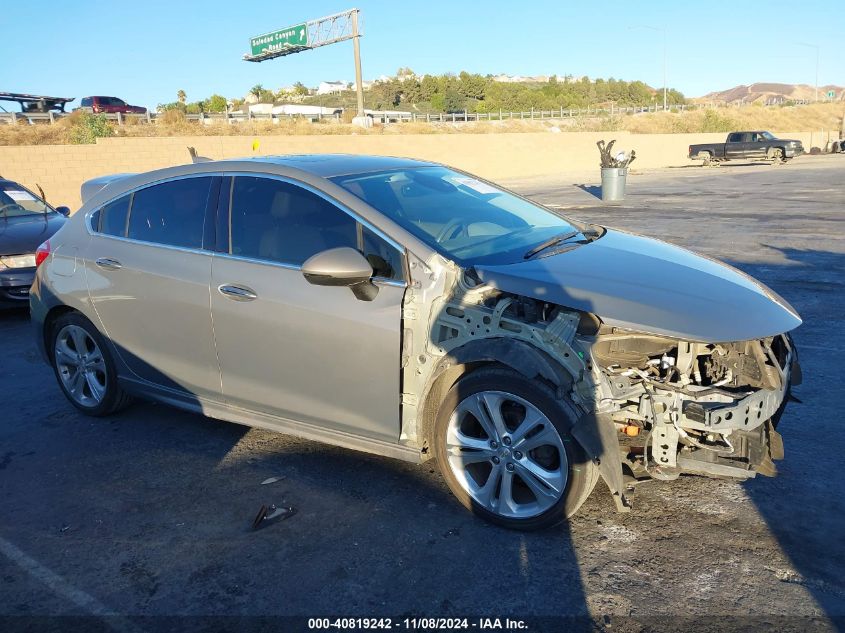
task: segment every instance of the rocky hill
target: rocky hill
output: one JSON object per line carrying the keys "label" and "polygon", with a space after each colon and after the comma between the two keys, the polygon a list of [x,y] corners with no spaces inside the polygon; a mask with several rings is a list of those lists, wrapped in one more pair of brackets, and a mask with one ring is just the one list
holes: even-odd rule
{"label": "rocky hill", "polygon": [[[769,104],[793,100],[800,100],[811,101],[815,99],[815,87],[807,84],[756,83],[749,85],[741,85],[725,90],[710,93],[693,100],[698,102],[749,103],[759,102]],[[833,85],[825,85],[818,88],[819,100],[828,100],[828,92],[833,91],[835,95],[833,100],[845,100],[845,88]]]}

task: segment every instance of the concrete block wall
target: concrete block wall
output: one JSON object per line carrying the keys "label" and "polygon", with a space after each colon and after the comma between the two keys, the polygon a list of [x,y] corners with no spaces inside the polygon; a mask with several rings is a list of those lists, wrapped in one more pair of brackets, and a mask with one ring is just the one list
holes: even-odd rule
{"label": "concrete block wall", "polygon": [[[105,138],[92,145],[0,146],[0,176],[18,181],[33,189],[40,183],[52,205],[68,205],[74,211],[80,206],[80,185],[87,179],[113,173],[146,171],[190,162],[187,146],[194,146],[200,155],[216,159],[240,157],[259,154],[340,153],[378,154],[416,158],[449,164],[492,180],[516,179],[559,175],[565,183],[575,175],[599,181],[599,155],[595,143],[600,139],[617,139],[616,148],[638,152],[634,170],[686,165],[689,144],[724,141],[726,134],[661,134],[637,135],[626,132],[563,132],[558,133],[330,135],[292,136],[196,136],[149,138]],[[780,137],[801,139],[806,148],[810,148],[810,133],[778,132]],[[252,149],[255,140],[260,144],[257,152]]]}

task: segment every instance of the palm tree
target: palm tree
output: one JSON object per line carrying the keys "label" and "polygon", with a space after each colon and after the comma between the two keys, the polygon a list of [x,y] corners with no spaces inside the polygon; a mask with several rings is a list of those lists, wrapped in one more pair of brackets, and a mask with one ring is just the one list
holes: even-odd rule
{"label": "palm tree", "polygon": [[177,91],[177,99],[179,102],[184,104],[186,102],[187,96],[185,91],[181,89]]}
{"label": "palm tree", "polygon": [[258,99],[260,99],[261,96],[264,91],[263,85],[261,84],[257,84],[250,89],[250,93]]}

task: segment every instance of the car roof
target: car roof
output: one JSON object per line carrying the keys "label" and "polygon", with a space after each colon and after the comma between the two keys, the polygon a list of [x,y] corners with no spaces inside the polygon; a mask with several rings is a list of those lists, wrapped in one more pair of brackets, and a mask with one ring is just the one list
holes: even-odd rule
{"label": "car roof", "polygon": [[[242,159],[256,162],[260,162],[297,169],[319,177],[328,178],[344,175],[365,173],[407,168],[416,168],[436,165],[436,163],[405,158],[374,155],[344,154],[301,154],[297,155],[281,155],[250,157]],[[211,167],[216,161],[211,161],[205,164]]]}

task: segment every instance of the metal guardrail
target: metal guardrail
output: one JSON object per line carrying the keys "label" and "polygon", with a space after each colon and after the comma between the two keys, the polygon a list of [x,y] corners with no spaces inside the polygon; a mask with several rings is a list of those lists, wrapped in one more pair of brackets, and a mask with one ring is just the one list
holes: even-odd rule
{"label": "metal guardrail", "polygon": [[[371,111],[367,114],[380,124],[409,122],[444,123],[520,120],[555,120],[586,117],[628,115],[663,111],[663,105],[647,106],[596,108],[558,108],[550,110],[536,110],[513,112],[501,110],[493,112],[451,112],[447,113],[385,112]],[[314,122],[325,120],[341,121],[342,114],[281,114],[231,112],[221,113],[186,114],[187,120],[208,123],[224,122],[234,124],[246,121],[275,121],[296,119]],[[0,112],[0,124],[53,124],[70,113],[52,112],[45,113],[30,113]],[[163,114],[148,112],[143,115],[121,114],[103,114],[107,120],[114,121],[120,126],[130,121],[134,123],[155,123]],[[667,111],[674,112],[711,108],[723,109],[748,107],[752,104],[682,104],[667,107]],[[793,105],[806,105],[813,102],[806,100],[789,101]],[[766,103],[766,107],[783,105]]]}

